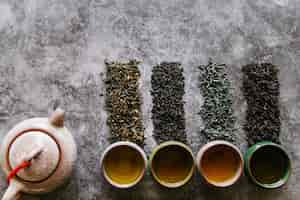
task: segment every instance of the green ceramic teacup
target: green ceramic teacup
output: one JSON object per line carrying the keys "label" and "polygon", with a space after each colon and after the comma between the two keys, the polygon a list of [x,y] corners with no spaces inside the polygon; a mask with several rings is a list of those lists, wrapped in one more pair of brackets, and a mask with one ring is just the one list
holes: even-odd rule
{"label": "green ceramic teacup", "polygon": [[154,149],[150,157],[150,166],[152,174],[155,180],[163,186],[170,188],[176,188],[181,186],[187,183],[190,179],[192,177],[195,165],[193,154],[190,148],[184,144],[180,142],[174,141],[168,141],[161,144]]}
{"label": "green ceramic teacup", "polygon": [[245,169],[246,173],[254,183],[264,188],[270,189],[277,188],[283,185],[287,182],[289,177],[291,173],[291,161],[287,153],[280,145],[268,141],[264,141],[256,144],[250,147],[245,154]]}

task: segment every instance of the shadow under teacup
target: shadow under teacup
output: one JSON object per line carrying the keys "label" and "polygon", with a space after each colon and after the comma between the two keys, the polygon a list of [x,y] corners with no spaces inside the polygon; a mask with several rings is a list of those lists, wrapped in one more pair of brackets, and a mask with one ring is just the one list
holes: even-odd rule
{"label": "shadow under teacup", "polygon": [[132,187],[138,183],[143,177],[147,166],[147,158],[145,152],[137,145],[131,142],[123,141],[117,142],[112,144],[106,148],[102,155],[100,162],[103,174],[106,180],[113,186],[119,188],[127,188]]}
{"label": "shadow under teacup", "polygon": [[254,145],[250,147],[247,151],[245,155],[245,170],[247,174],[254,183],[264,188],[270,189],[277,188],[283,185],[287,182],[289,177],[291,173],[291,161],[286,151],[279,145],[271,142],[265,141],[266,142],[261,142]]}
{"label": "shadow under teacup", "polygon": [[170,188],[176,188],[182,186],[188,182],[193,175],[194,167],[194,159],[193,154],[190,148],[184,144],[180,142],[174,141],[168,141],[161,144],[154,149],[150,157],[150,166],[152,174],[154,178],[157,182],[163,186]]}
{"label": "shadow under teacup", "polygon": [[243,170],[243,157],[239,149],[234,145],[226,141],[217,140],[208,143],[203,146],[199,151],[197,155],[196,162],[199,171],[202,176],[208,184],[217,187],[227,187],[232,185],[241,177]]}

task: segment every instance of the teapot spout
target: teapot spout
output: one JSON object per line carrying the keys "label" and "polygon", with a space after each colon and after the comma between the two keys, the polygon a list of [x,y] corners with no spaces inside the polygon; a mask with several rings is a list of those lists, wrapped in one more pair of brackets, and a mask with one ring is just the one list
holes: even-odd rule
{"label": "teapot spout", "polygon": [[9,186],[4,195],[2,198],[2,200],[16,200],[20,199],[21,195],[21,192],[23,188],[23,185],[22,185],[18,183],[14,180],[13,179]]}
{"label": "teapot spout", "polygon": [[52,114],[49,119],[50,123],[54,126],[59,127],[63,127],[64,125],[64,114],[65,114],[64,110],[60,109],[62,108],[57,108]]}

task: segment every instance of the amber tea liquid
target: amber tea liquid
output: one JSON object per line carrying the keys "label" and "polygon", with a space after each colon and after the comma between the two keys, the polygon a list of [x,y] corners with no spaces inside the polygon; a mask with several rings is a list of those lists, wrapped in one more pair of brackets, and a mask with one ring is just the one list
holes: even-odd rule
{"label": "amber tea liquid", "polygon": [[158,179],[159,179],[164,182],[169,183],[176,183],[184,180],[188,177],[191,172],[193,168],[194,163],[193,159],[188,151],[182,147],[174,145],[173,147],[172,145],[161,149],[157,152],[153,159],[152,165],[153,169],[154,172]]}
{"label": "amber tea liquid", "polygon": [[230,180],[235,177],[240,167],[240,159],[239,154],[230,147],[223,145],[219,145],[214,147],[207,150],[204,154],[200,164],[202,171],[203,175],[205,176],[207,180],[214,182],[220,182],[218,183],[224,182]]}
{"label": "amber tea liquid", "polygon": [[130,147],[126,146],[118,146],[118,147],[111,149],[107,154],[104,160],[104,169],[108,177],[114,182],[118,184],[130,184],[136,181],[140,176],[143,172],[145,164],[143,158],[138,151]]}

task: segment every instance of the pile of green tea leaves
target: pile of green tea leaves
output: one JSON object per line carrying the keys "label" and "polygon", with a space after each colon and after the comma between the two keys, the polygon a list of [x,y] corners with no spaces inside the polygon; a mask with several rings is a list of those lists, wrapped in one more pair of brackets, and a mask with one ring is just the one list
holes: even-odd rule
{"label": "pile of green tea leaves", "polygon": [[204,98],[204,103],[199,113],[204,123],[204,127],[201,131],[208,141],[217,140],[224,140],[228,141],[233,142],[235,141],[234,128],[236,120],[232,107],[233,103],[233,98],[231,90],[231,83],[227,77],[226,69],[226,65],[222,64],[216,64],[211,62],[207,65],[203,65],[198,67],[200,71],[199,80],[199,85],[201,93]]}
{"label": "pile of green tea leaves", "polygon": [[271,141],[279,144],[279,137],[281,124],[280,119],[279,99],[280,91],[279,89],[280,87],[278,76],[279,71],[278,67],[273,65],[269,63],[263,63],[261,64],[251,64],[247,65],[242,68],[243,76],[243,91],[245,98],[247,102],[246,121],[244,128],[248,135],[248,143],[252,145],[258,142],[265,141]]}
{"label": "pile of green tea leaves", "polygon": [[163,62],[158,65],[153,67],[151,80],[152,88],[151,93],[153,98],[152,119],[154,127],[154,136],[158,143],[170,140],[175,140],[180,141],[186,143],[185,122],[184,103],[183,98],[184,92],[184,82],[183,69],[180,63],[172,62]]}
{"label": "pile of green tea leaves", "polygon": [[111,62],[106,62],[107,69],[106,80],[106,108],[108,112],[108,116],[107,123],[110,129],[111,133],[111,141],[124,140],[134,142],[139,144],[143,144],[144,138],[144,130],[142,122],[141,103],[141,99],[138,88],[139,88],[139,83],[140,73],[138,67],[139,62],[135,60],[132,60],[127,63]]}

